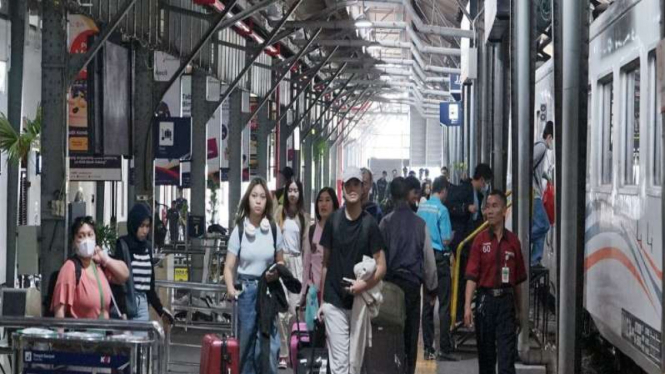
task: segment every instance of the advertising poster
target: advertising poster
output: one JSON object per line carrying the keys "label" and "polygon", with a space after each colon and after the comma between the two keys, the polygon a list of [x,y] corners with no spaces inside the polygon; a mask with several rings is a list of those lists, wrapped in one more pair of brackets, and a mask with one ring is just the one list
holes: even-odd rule
{"label": "advertising poster", "polygon": [[[180,79],[177,79],[168,90],[164,97],[160,103],[157,112],[159,117],[177,117],[181,116],[181,83]],[[156,81],[163,82],[167,82],[175,73],[180,65],[180,61],[178,58],[162,52],[155,51],[154,58],[155,69],[154,70],[154,77]]]}
{"label": "advertising poster", "polygon": [[221,151],[220,146],[221,142],[222,110],[220,106],[214,113],[212,117],[207,124],[207,134],[208,138],[207,143],[207,159],[208,179],[212,179],[216,183],[220,183],[220,168],[221,164],[220,161]]}
{"label": "advertising poster", "polygon": [[122,181],[122,161],[121,156],[78,156],[70,160],[70,181]]}
{"label": "advertising poster", "polygon": [[242,132],[242,181],[247,183],[250,179],[249,159],[250,153],[250,145],[251,127],[247,126]]}
{"label": "advertising poster", "polygon": [[153,144],[155,152],[154,159],[183,159],[191,153],[192,144],[191,141],[191,118],[175,117],[157,119],[154,127],[153,125]]}
{"label": "advertising poster", "polygon": [[[90,131],[88,127],[87,92],[87,69],[82,69],[69,89],[68,101],[69,151],[71,155],[82,154],[89,154],[91,151]],[[68,49],[71,54],[86,53],[88,49],[88,44],[89,38],[99,32],[98,28],[91,19],[82,15],[68,14],[69,31],[68,36]]]}
{"label": "advertising poster", "polygon": [[229,163],[228,136],[229,129],[230,115],[229,101],[227,100],[221,104],[222,111],[221,114],[222,121],[221,132],[221,149],[220,153],[221,157],[221,174],[220,176],[222,181],[228,181]]}
{"label": "advertising poster", "polygon": [[179,159],[157,159],[154,161],[155,169],[155,185],[166,186],[180,186],[180,163]]}

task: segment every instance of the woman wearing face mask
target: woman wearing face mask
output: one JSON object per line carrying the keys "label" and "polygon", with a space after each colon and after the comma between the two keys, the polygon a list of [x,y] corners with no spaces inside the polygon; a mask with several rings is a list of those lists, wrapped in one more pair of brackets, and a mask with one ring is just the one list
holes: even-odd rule
{"label": "woman wearing face mask", "polygon": [[122,288],[116,287],[114,289],[119,308],[126,318],[131,320],[150,321],[148,305],[149,303],[161,318],[165,325],[173,324],[173,317],[169,311],[164,308],[155,289],[155,276],[153,267],[152,246],[149,237],[152,222],[150,211],[146,205],[138,203],[130,210],[127,223],[128,235],[120,237],[117,241],[113,257],[125,263],[131,272],[127,282]]}
{"label": "woman wearing face mask", "polygon": [[[302,253],[309,251],[309,242],[307,239],[309,228],[310,217],[304,212],[304,196],[302,183],[296,180],[292,180],[286,184],[286,198],[283,206],[278,207],[276,214],[276,221],[283,234],[284,239],[282,248],[284,253],[284,260],[287,267],[296,279],[302,279],[303,270]],[[296,308],[301,299],[299,294],[286,293],[289,300],[289,312],[280,315],[280,322],[281,348],[282,356],[279,363],[280,369],[286,369],[287,365],[287,359],[286,355],[289,351],[289,336],[291,329],[291,321],[295,318]]]}
{"label": "woman wearing face mask", "polygon": [[[284,265],[281,230],[276,226],[274,236],[271,228],[273,201],[265,181],[260,178],[255,178],[251,182],[240,203],[235,226],[229,239],[227,255],[225,261],[224,278],[229,297],[238,299],[238,313],[241,374],[256,374],[260,364],[261,356],[257,323],[257,304],[259,279],[264,274],[269,283],[278,279],[277,270],[267,271],[274,263]],[[270,364],[271,372],[265,374],[276,374],[278,365],[277,361],[280,345],[277,325],[274,323],[270,338]],[[236,280],[243,286],[240,291],[235,288]],[[241,239],[239,227],[242,227],[243,234]]]}
{"label": "woman wearing face mask", "polygon": [[[56,318],[66,318],[108,319],[111,305],[111,292],[109,281],[118,284],[124,283],[128,278],[129,274],[127,266],[123,262],[112,259],[96,244],[95,225],[91,217],[81,217],[76,219],[71,229],[73,250],[75,254],[66,261],[59,271],[51,302],[51,308]],[[81,270],[77,275],[77,268]]]}
{"label": "woman wearing face mask", "polygon": [[329,187],[325,187],[318,192],[315,208],[316,224],[310,227],[307,239],[309,245],[305,247],[306,249],[303,253],[303,279],[302,277],[303,290],[301,297],[300,305],[305,305],[305,298],[307,294],[307,288],[310,286],[315,286],[319,297],[319,304],[323,286],[321,283],[321,276],[323,265],[323,249],[318,244],[327,220],[330,215],[339,208],[339,203],[335,191]]}

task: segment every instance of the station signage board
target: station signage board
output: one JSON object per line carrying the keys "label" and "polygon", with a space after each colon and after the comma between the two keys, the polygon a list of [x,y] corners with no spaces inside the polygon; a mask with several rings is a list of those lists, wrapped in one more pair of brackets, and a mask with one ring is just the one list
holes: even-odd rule
{"label": "station signage board", "polygon": [[440,125],[454,127],[458,126],[462,126],[463,122],[463,104],[460,100],[460,102],[440,102]]}
{"label": "station signage board", "polygon": [[74,155],[70,157],[70,172],[69,181],[122,181],[122,161],[121,156],[82,156]]}

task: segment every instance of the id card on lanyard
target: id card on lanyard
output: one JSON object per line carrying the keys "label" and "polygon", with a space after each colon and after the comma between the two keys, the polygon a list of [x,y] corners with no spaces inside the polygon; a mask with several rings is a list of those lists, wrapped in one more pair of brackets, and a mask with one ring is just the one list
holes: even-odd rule
{"label": "id card on lanyard", "polygon": [[507,284],[510,283],[510,269],[507,265],[507,263],[509,259],[509,255],[510,254],[506,253],[505,258],[504,265],[501,270],[501,274],[502,282],[503,284]]}

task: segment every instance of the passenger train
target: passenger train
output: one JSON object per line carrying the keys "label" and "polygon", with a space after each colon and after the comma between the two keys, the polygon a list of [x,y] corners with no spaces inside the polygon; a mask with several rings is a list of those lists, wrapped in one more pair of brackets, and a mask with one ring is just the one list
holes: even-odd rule
{"label": "passenger train", "polygon": [[[662,124],[659,109],[660,96],[657,91],[656,48],[660,39],[659,28],[661,10],[658,0],[617,0],[591,24],[589,52],[589,112],[587,150],[584,305],[599,333],[624,355],[629,357],[644,371],[651,374],[662,373],[660,366],[662,332],[661,321],[663,310],[662,290],[663,284],[662,271],[663,243],[661,201],[663,178],[661,171],[662,154],[661,139]],[[535,93],[536,136],[540,137],[546,120],[554,120],[554,74],[551,60],[537,69]],[[556,275],[556,259],[552,244],[555,230],[551,230],[543,261],[552,275]],[[555,157],[552,153],[548,158],[552,164]],[[557,138],[555,147],[562,144]]]}

